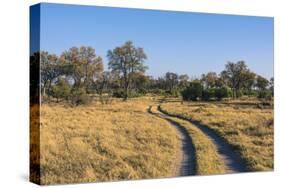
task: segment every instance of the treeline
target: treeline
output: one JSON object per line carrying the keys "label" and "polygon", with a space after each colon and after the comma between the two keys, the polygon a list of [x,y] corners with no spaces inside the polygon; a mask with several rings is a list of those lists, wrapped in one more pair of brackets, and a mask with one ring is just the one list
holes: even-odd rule
{"label": "treeline", "polygon": [[251,71],[242,60],[236,63],[228,62],[224,69],[220,74],[213,72],[201,75],[200,78],[191,80],[188,75],[178,75],[177,73],[167,72],[163,77],[155,78],[145,74],[148,67],[144,64],[147,57],[143,48],[135,47],[130,40],[124,44],[114,49],[107,52],[108,64],[108,71],[104,71],[104,63],[102,58],[96,54],[92,47],[73,47],[63,53],[59,56],[44,51],[35,53],[30,58],[31,67],[37,66],[40,60],[40,88],[42,102],[53,100],[59,101],[63,100],[68,101],[75,105],[84,104],[90,102],[94,97],[98,97],[102,103],[109,103],[112,97],[119,97],[126,100],[130,97],[136,97],[148,94],[178,96],[182,96],[183,100],[221,100],[224,98],[238,98],[244,95],[253,96],[270,99],[273,95],[273,78],[269,80]]}

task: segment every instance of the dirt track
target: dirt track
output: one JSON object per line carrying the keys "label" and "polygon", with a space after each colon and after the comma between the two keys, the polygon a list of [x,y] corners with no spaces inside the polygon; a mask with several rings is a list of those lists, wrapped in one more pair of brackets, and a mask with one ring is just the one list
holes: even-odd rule
{"label": "dirt track", "polygon": [[161,113],[166,115],[166,117],[175,117],[183,120],[188,121],[201,130],[215,145],[220,156],[220,157],[225,165],[226,169],[226,173],[245,172],[249,171],[245,162],[241,157],[237,151],[235,151],[233,147],[229,144],[213,130],[204,125],[197,121],[193,120],[170,115],[161,110],[162,109],[158,107],[158,111],[162,112]]}
{"label": "dirt track", "polygon": [[196,173],[196,166],[195,149],[192,143],[192,140],[187,131],[183,126],[172,120],[166,115],[160,112],[158,113],[154,113],[150,111],[148,111],[152,114],[158,117],[166,120],[177,130],[179,137],[181,141],[181,149],[178,155],[179,156],[178,158],[179,162],[177,163],[177,167],[176,171],[178,176],[182,176],[195,175]]}

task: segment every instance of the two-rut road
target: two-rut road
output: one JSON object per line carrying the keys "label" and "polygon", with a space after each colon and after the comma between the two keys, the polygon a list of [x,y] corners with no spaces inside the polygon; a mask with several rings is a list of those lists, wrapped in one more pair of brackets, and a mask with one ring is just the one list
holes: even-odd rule
{"label": "two-rut road", "polygon": [[192,143],[192,139],[189,135],[187,130],[181,125],[175,121],[172,120],[171,117],[175,117],[184,120],[188,121],[198,128],[213,142],[216,147],[218,153],[222,162],[226,168],[226,173],[246,172],[249,171],[245,162],[241,157],[238,152],[234,150],[232,146],[225,141],[225,140],[212,130],[207,127],[199,122],[178,117],[169,115],[162,111],[158,105],[157,113],[150,112],[153,114],[168,121],[172,126],[176,128],[181,141],[180,161],[179,163],[178,172],[179,176],[196,175],[196,164],[195,149]]}

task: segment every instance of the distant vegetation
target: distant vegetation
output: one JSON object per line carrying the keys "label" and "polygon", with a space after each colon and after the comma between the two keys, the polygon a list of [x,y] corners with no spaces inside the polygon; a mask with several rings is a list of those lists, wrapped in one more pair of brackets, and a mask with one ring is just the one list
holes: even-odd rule
{"label": "distant vegetation", "polygon": [[[36,103],[39,95],[37,88],[39,76],[38,71],[40,66],[40,96],[41,105],[31,105],[31,129],[30,133],[31,179],[42,184],[89,182],[96,181],[109,181],[180,176],[183,168],[190,168],[184,162],[183,152],[189,153],[192,164],[196,168],[194,173],[199,175],[230,173],[232,169],[220,151],[220,147],[226,143],[246,162],[244,166],[251,171],[259,171],[272,170],[274,166],[273,155],[273,137],[274,133],[273,98],[274,78],[268,80],[249,69],[244,61],[232,62],[227,62],[224,69],[220,73],[210,72],[192,79],[186,74],[180,75],[174,72],[167,72],[161,77],[156,78],[146,74],[148,67],[144,64],[147,57],[143,48],[137,47],[130,41],[107,52],[108,70],[104,70],[104,60],[96,54],[95,49],[91,47],[73,47],[58,56],[44,51],[35,53],[30,57],[31,69],[31,91],[31,97]],[[171,122],[178,124],[191,139],[191,143],[194,148],[194,154],[187,149],[178,131]],[[218,136],[223,139],[222,143],[215,142],[213,138],[191,121],[191,119],[202,124],[201,126],[210,129]]]}
{"label": "distant vegetation", "polygon": [[39,53],[34,53],[31,57],[31,65],[36,66],[36,61],[40,56],[41,84],[41,91],[43,102],[47,102],[51,100],[61,101],[62,100],[71,102],[74,105],[86,104],[92,100],[93,96],[97,96],[102,103],[109,103],[112,97],[117,97],[125,99],[142,96],[148,94],[152,94],[166,96],[181,96],[183,100],[187,100],[196,101],[201,100],[205,101],[220,100],[227,98],[231,98],[235,99],[244,96],[251,96],[263,99],[271,99],[273,96],[274,78],[268,80],[260,75],[258,75],[249,69],[244,61],[232,62],[227,62],[224,69],[218,74],[215,72],[209,72],[196,79],[190,79],[188,75],[181,75],[171,72],[167,72],[163,77],[155,78],[144,73],[149,68],[144,64],[147,57],[143,48],[135,47],[131,41],[107,52],[109,71],[105,71],[103,59],[97,55],[92,47],[73,47],[63,53],[59,56],[43,51]]}

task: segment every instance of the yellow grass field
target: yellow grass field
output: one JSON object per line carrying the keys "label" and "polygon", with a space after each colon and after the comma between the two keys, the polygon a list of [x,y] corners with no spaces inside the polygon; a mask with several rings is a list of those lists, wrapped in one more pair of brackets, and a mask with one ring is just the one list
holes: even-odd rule
{"label": "yellow grass field", "polygon": [[255,106],[250,107],[250,106],[241,105],[241,106],[233,104],[230,105],[222,103],[186,102],[182,104],[174,101],[161,104],[161,109],[171,115],[174,115],[185,118],[191,118],[199,121],[210,128],[214,130],[228,141],[232,145],[236,147],[248,164],[249,168],[254,171],[272,170],[274,166],[273,159],[274,154],[273,141],[273,135],[274,131],[273,124],[273,109],[260,109]]}
{"label": "yellow grass field", "polygon": [[[180,103],[179,99],[171,100],[162,100],[158,97],[139,97],[125,102],[120,99],[113,99],[112,104],[102,104],[95,102],[88,105],[73,107],[66,103],[57,103],[53,102],[41,105],[41,112],[40,127],[31,127],[35,132],[40,130],[40,134],[31,131],[31,155],[33,168],[40,168],[40,174],[31,174],[32,179],[40,179],[40,184],[60,184],[86,182],[110,181],[170,177],[178,176],[180,167],[182,146],[177,130],[165,119],[157,109],[159,104],[162,111],[168,114],[188,119],[191,118],[199,121],[206,126],[214,130],[229,143],[237,148],[242,158],[246,160],[250,171],[273,170],[273,108],[260,109],[252,105],[241,106],[234,104],[227,104],[220,102],[188,102]],[[191,138],[195,151],[196,175],[203,175],[227,173],[226,167],[218,152],[217,147],[201,130],[191,123],[185,120],[170,116],[166,117],[184,127]],[[31,126],[39,125],[38,113],[38,106],[31,107]],[[38,135],[40,135],[40,159],[37,154],[39,140]]]}
{"label": "yellow grass field", "polygon": [[40,169],[41,175],[41,184],[49,184],[104,181],[110,181],[149,178],[171,177],[175,175],[177,170],[175,164],[179,147],[179,140],[175,130],[164,120],[159,119],[147,113],[148,104],[152,103],[151,98],[143,98],[141,99],[133,99],[126,102],[115,99],[111,105],[92,104],[87,106],[71,107],[65,104],[44,104],[41,108],[40,138],[41,144],[40,152],[41,165]]}
{"label": "yellow grass field", "polygon": [[[178,123],[184,127],[187,130],[191,137],[195,149],[196,169],[196,174],[198,175],[202,175],[221,174],[226,173],[226,170],[224,164],[223,164],[213,143],[196,127],[190,123],[186,121],[176,118],[170,117],[171,120]],[[156,109],[155,107],[151,109],[152,113],[157,114],[159,113]]]}

